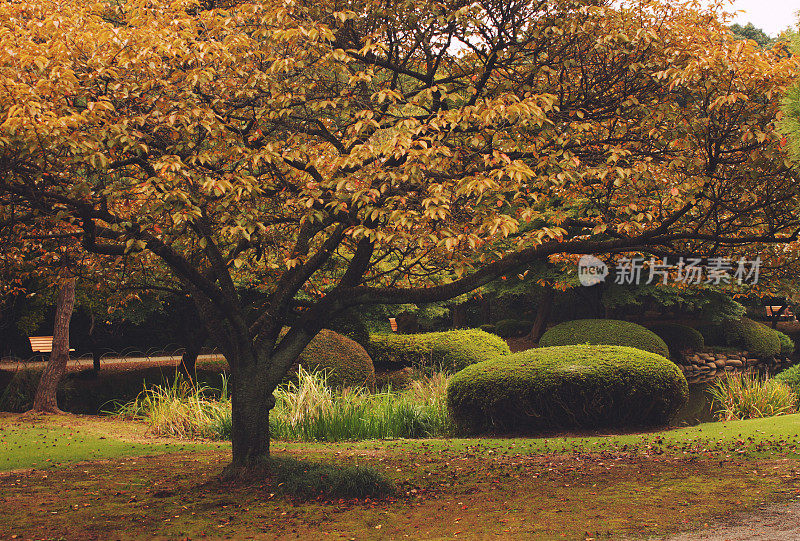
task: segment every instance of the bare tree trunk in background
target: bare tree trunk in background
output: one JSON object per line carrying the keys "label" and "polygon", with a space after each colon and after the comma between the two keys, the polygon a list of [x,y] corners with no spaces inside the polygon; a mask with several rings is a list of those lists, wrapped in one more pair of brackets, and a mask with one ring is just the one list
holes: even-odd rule
{"label": "bare tree trunk in background", "polygon": [[69,359],[69,327],[75,300],[76,278],[72,278],[62,285],[57,299],[52,348],[51,353],[38,385],[32,409],[36,412],[51,413],[60,413],[57,404],[56,396],[57,388],[65,372],[67,363]]}
{"label": "bare tree trunk in background", "polygon": [[536,316],[534,323],[528,337],[530,341],[538,342],[541,337],[545,332],[547,323],[549,319],[553,303],[555,291],[552,286],[545,286],[538,304]]}
{"label": "bare tree trunk in background", "polygon": [[89,313],[90,325],[88,333],[89,343],[93,361],[93,370],[96,375],[100,370],[100,352],[98,348],[96,333],[95,317],[93,312],[90,307],[88,311]]}
{"label": "bare tree trunk in background", "polygon": [[481,323],[487,324],[491,322],[491,299],[485,296],[480,298]]}
{"label": "bare tree trunk in background", "polygon": [[467,308],[465,304],[460,304],[452,307],[451,309],[453,328],[458,329],[466,327],[467,317]]}
{"label": "bare tree trunk in background", "polygon": [[181,374],[193,380],[195,377],[197,359],[207,339],[207,332],[202,323],[198,324],[194,331],[184,338],[184,351],[178,368]]}

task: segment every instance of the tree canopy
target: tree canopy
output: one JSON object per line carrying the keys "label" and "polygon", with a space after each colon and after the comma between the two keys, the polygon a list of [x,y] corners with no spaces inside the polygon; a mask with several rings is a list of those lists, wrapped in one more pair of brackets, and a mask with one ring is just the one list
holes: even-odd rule
{"label": "tree canopy", "polygon": [[[248,465],[268,451],[267,411],[274,388],[327,318],[348,307],[371,303],[423,303],[455,297],[534,262],[584,253],[721,254],[743,256],[797,239],[797,174],[788,166],[776,125],[781,95],[798,73],[796,60],[733,38],[709,10],[659,1],[616,3],[556,0],[260,2],[220,7],[185,0],[166,4],[137,0],[121,3],[36,1],[0,5],[0,196],[3,208],[56,222],[79,239],[83,250],[149,269],[163,268],[189,291],[213,339],[225,354],[233,373],[234,465]],[[251,307],[236,291],[239,284],[257,284],[266,299]],[[294,313],[301,315],[284,336],[280,331]]]}

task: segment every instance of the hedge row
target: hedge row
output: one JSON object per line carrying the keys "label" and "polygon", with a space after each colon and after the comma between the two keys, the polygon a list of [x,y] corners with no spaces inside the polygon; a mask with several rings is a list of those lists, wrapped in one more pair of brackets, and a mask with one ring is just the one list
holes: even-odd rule
{"label": "hedge row", "polygon": [[789,355],[794,349],[794,345],[789,337],[773,329],[762,323],[746,318],[742,318],[738,320],[729,320],[716,324],[705,324],[698,327],[707,345],[734,347],[745,350],[755,357],[764,358],[773,357],[780,354]]}
{"label": "hedge row", "polygon": [[504,340],[497,336],[478,329],[467,329],[450,331],[415,334],[375,334],[371,335],[368,351],[375,365],[380,368],[397,368],[405,366],[441,369],[448,372],[455,372],[469,365],[504,355],[510,354],[510,349]]}
{"label": "hedge row", "polygon": [[576,345],[537,348],[471,365],[454,375],[447,389],[448,406],[455,421],[464,429],[471,431],[527,432],[545,429],[592,428],[619,426],[648,426],[664,424],[685,404],[689,393],[686,379],[674,363],[660,355],[629,347]]}
{"label": "hedge row", "polygon": [[670,323],[661,324],[650,326],[650,330],[662,339],[668,347],[670,354],[673,358],[678,358],[681,353],[687,350],[697,351],[703,349],[705,345],[703,335],[697,330],[685,325]]}
{"label": "hedge row", "polygon": [[666,343],[657,335],[643,326],[630,322],[618,320],[594,319],[582,319],[565,322],[557,325],[546,331],[539,341],[540,347],[575,345],[581,344],[626,346],[658,354],[668,358],[670,353]]}

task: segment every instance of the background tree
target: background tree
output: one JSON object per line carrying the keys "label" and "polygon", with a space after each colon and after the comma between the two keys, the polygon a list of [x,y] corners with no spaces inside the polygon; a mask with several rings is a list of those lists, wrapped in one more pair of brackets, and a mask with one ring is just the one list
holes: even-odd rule
{"label": "background tree", "polygon": [[[375,1],[241,4],[226,10],[200,10],[192,1],[157,7],[138,0],[113,8],[104,3],[7,3],[1,6],[0,191],[6,203],[77,229],[84,250],[150,267],[161,264],[187,289],[211,337],[230,363],[233,413],[233,474],[261,467],[269,449],[268,413],[274,403],[272,393],[308,342],[336,313],[361,304],[428,303],[455,297],[553,256],[636,252],[747,255],[769,244],[794,242],[800,229],[796,175],[786,164],[775,127],[778,98],[797,73],[796,61],[754,47],[724,32],[713,11],[655,1],[621,5],[567,0],[384,3]],[[266,300],[251,303],[236,286],[258,282]]]}
{"label": "background tree", "polygon": [[735,23],[729,26],[730,31],[739,39],[744,39],[751,40],[758,44],[761,47],[766,47],[774,43],[774,39],[765,33],[762,29],[755,26],[751,23],[747,23],[745,26]]}
{"label": "background tree", "polygon": [[64,282],[59,291],[57,299],[52,345],[52,349],[47,363],[39,381],[34,399],[32,410],[41,413],[62,413],[57,404],[56,394],[58,386],[64,376],[69,358],[69,328],[75,300],[76,277],[68,277]]}

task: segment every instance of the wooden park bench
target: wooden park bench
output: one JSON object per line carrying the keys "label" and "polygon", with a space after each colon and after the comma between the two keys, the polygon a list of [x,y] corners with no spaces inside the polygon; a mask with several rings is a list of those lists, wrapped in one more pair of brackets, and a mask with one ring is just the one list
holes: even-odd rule
{"label": "wooden park bench", "polygon": [[766,306],[766,313],[767,317],[771,318],[776,316],[780,319],[788,320],[792,321],[796,319],[795,315],[788,306],[781,312],[782,306]]}
{"label": "wooden park bench", "polygon": [[[33,353],[38,355],[49,354],[52,352],[52,348],[53,336],[31,336],[29,340]],[[69,351],[73,352],[75,351],[72,347]]]}

